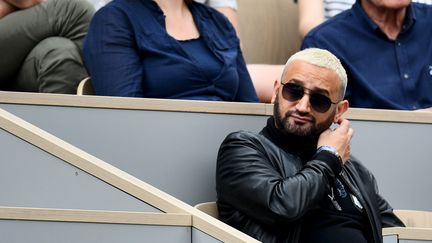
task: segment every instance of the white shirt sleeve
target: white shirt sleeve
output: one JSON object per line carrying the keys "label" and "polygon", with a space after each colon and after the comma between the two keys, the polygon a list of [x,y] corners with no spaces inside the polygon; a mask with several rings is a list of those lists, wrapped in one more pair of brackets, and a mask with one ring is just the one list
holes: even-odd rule
{"label": "white shirt sleeve", "polygon": [[233,9],[236,10],[238,9],[237,1],[235,0],[194,0],[197,2],[203,3],[209,6],[214,8],[223,7],[228,7]]}
{"label": "white shirt sleeve", "polygon": [[96,10],[97,10],[102,7],[106,4],[112,0],[88,0],[89,2],[93,4]]}

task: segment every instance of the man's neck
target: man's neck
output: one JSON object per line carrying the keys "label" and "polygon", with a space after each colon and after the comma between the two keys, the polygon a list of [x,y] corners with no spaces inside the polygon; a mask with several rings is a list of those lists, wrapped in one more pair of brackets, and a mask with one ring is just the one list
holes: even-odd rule
{"label": "man's neck", "polygon": [[367,14],[379,27],[386,35],[390,40],[395,40],[402,29],[403,24],[405,19],[407,7],[391,9],[390,8],[378,7],[374,5],[368,0],[361,0],[361,4],[364,10]]}
{"label": "man's neck", "polygon": [[272,139],[278,143],[283,147],[288,148],[291,150],[294,150],[298,152],[311,151],[315,152],[317,146],[318,136],[300,136],[284,131],[277,126],[275,121],[273,117],[268,119],[266,129],[268,133],[272,138]]}

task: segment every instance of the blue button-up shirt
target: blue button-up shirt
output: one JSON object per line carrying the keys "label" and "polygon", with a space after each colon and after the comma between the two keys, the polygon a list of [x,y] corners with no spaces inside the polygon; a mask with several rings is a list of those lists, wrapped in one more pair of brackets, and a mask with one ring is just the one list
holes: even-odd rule
{"label": "blue button-up shirt", "polygon": [[238,38],[233,28],[227,19],[217,11],[199,3],[192,3],[189,7],[200,34],[200,40],[204,45],[195,45],[201,49],[191,49],[169,35],[165,28],[165,18],[163,12],[153,0],[114,0],[96,13],[89,28],[84,47],[84,55],[85,63],[91,75],[96,94],[103,95],[158,98],[213,100],[257,102],[258,100],[241,52]]}
{"label": "blue button-up shirt", "polygon": [[395,40],[390,40],[368,16],[362,8],[358,0],[352,8],[332,18],[311,31],[305,38],[302,44],[302,49],[310,47],[316,47],[328,50],[340,58],[348,73],[348,84],[346,96],[352,107],[413,110],[415,109],[432,107],[432,6],[428,5],[412,3],[408,8],[402,30]]}

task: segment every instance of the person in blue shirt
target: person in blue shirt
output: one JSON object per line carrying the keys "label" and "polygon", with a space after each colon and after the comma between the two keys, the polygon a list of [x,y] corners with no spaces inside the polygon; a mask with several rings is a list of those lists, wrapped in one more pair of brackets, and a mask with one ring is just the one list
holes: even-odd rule
{"label": "person in blue shirt", "polygon": [[[323,22],[336,15],[352,7],[356,0],[294,0],[294,2],[298,3],[299,30],[301,37],[304,37],[309,31]],[[432,0],[412,0],[415,2],[426,4],[432,4]]]}
{"label": "person in blue shirt", "polygon": [[243,58],[236,32],[225,16],[214,9],[193,1],[179,0],[146,0],[134,1],[114,0],[98,11],[95,15],[90,25],[84,46],[84,60],[92,79],[92,83],[97,95],[156,98],[225,101],[259,102]]}
{"label": "person in blue shirt", "polygon": [[351,107],[392,109],[432,111],[432,6],[418,3],[411,3],[411,0],[357,0],[352,8],[330,19],[311,31],[305,38],[301,48],[317,47],[328,50],[340,58],[347,71],[349,82],[346,95]]}

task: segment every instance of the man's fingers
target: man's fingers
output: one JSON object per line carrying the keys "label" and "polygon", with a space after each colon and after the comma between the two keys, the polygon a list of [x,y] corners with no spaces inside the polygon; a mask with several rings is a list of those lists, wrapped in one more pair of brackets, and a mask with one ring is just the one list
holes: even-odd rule
{"label": "man's fingers", "polygon": [[351,139],[352,138],[354,134],[354,130],[350,127],[348,131],[349,138]]}
{"label": "man's fingers", "polygon": [[333,131],[329,128],[325,130],[321,133],[321,135],[324,134],[328,134],[332,132]]}
{"label": "man's fingers", "polygon": [[339,127],[336,129],[334,130],[340,130],[342,132],[348,132],[348,131],[350,128],[350,122],[346,119],[342,119],[340,123],[339,122]]}

